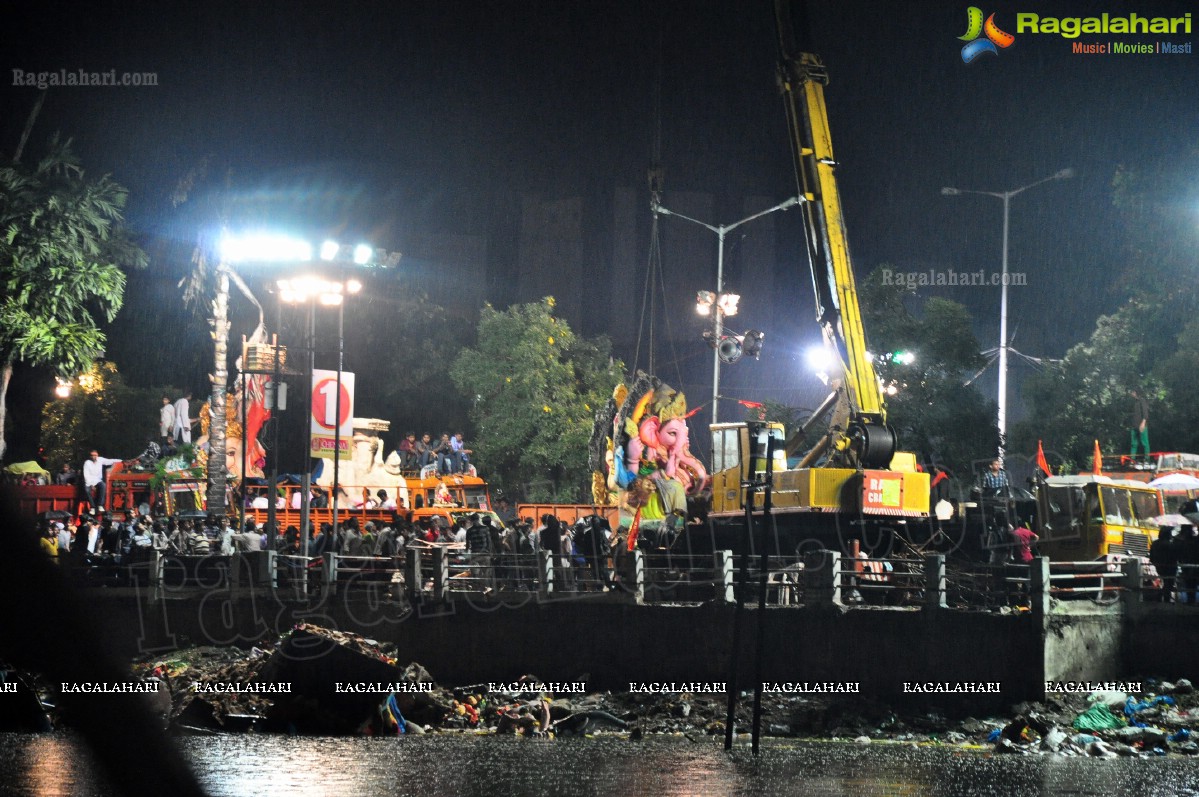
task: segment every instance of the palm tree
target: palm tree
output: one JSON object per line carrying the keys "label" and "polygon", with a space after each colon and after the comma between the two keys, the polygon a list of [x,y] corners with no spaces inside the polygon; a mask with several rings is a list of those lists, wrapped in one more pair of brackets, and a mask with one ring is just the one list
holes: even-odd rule
{"label": "palm tree", "polygon": [[83,372],[103,353],[106,337],[99,327],[100,319],[110,323],[122,306],[125,282],[121,266],[143,267],[147,260],[145,253],[126,238],[121,227],[127,191],[107,176],[89,181],[69,143],[52,138],[47,155],[31,167],[15,162],[0,169],[0,297],[0,459],[7,449],[4,434],[7,391],[16,362],[52,367],[64,378]]}

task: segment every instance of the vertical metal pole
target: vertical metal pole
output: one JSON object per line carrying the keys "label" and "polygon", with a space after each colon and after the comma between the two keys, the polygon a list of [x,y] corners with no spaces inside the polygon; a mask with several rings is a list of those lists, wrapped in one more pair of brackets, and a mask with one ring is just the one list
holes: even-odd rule
{"label": "vertical metal pole", "polygon": [[340,449],[341,437],[340,433],[341,425],[341,402],[344,340],[343,342],[344,296],[338,306],[338,354],[336,378],[335,417],[335,438],[333,472],[332,522],[334,541],[338,539],[339,530],[338,525],[338,503],[340,491],[339,475]]}
{"label": "vertical metal pole", "polygon": [[719,381],[720,375],[720,347],[723,330],[722,320],[721,297],[723,290],[723,271],[724,247],[726,228],[722,226],[716,229],[719,241],[718,252],[718,267],[716,285],[716,296],[714,318],[714,362],[712,412],[712,424],[718,423]]}
{"label": "vertical metal pole", "polygon": [[760,561],[758,618],[755,660],[754,691],[752,722],[752,751],[755,756],[759,754],[760,728],[762,711],[761,705],[763,691],[762,671],[765,643],[766,608],[766,598],[768,581],[769,551],[765,538],[767,527],[772,519],[772,473],[776,442],[774,435],[767,429],[763,514],[760,526],[762,535]]}
{"label": "vertical metal pole", "polygon": [[[749,480],[741,486],[744,490],[745,522],[744,544],[739,566],[734,613],[732,646],[730,656],[724,749],[731,750],[733,742],[735,715],[738,697],[738,662],[745,602],[748,583],[749,559],[751,547],[753,498],[756,492],[752,479],[752,467]],[[747,451],[742,454],[748,457],[751,452]]]}
{"label": "vertical metal pole", "polygon": [[[280,420],[277,416],[280,402],[279,343],[278,331],[281,327],[281,305],[277,304],[277,330],[272,339],[272,351],[273,357],[271,383],[272,401],[271,413],[272,427],[272,440],[269,455],[271,462],[269,482],[270,491],[273,497],[278,492],[278,431]],[[276,502],[272,501],[268,508],[268,542],[271,550],[277,550],[277,528],[278,522]]]}
{"label": "vertical metal pole", "polygon": [[302,556],[309,556],[311,531],[311,509],[310,505],[311,479],[311,463],[312,435],[311,428],[313,377],[315,362],[315,321],[314,306],[310,301],[308,307],[307,342],[308,357],[305,387],[305,431],[306,448],[302,460],[303,465],[301,509]]}
{"label": "vertical metal pole", "polygon": [[1006,192],[1002,194],[1003,204],[1003,231],[1001,279],[1000,333],[998,371],[998,413],[997,422],[999,437],[998,459],[1003,463],[1006,444],[1006,422],[1008,359],[1008,280],[1009,220],[1010,199],[1014,195],[1010,192]]}
{"label": "vertical metal pole", "polygon": [[247,385],[246,374],[246,363],[247,350],[246,337],[242,335],[242,348],[241,371],[240,375],[241,383],[240,419],[242,427],[242,441],[240,454],[241,466],[241,491],[239,513],[239,534],[244,533],[245,527],[246,500],[248,496],[247,487],[247,452],[248,446],[246,422]]}

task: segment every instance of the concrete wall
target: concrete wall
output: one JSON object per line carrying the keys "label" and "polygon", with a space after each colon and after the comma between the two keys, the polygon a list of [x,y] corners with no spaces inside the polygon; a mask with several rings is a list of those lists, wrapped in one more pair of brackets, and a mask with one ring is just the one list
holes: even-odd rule
{"label": "concrete wall", "polygon": [[[728,681],[734,610],[728,606],[636,606],[629,603],[537,600],[533,595],[519,605],[457,603],[419,606],[411,612],[401,604],[338,596],[325,603],[307,605],[270,596],[241,596],[215,591],[199,599],[167,599],[147,602],[144,596],[105,596],[98,617],[120,655],[152,654],[187,645],[247,645],[276,636],[303,620],[397,643],[402,659],[420,661],[442,683],[464,683],[509,680],[531,672],[543,680],[586,680],[590,689],[627,690],[630,682]],[[1039,629],[1031,617],[970,612],[857,609],[767,609],[761,679],[772,682],[857,681],[863,697],[965,713],[1002,710],[1014,703],[1039,697],[1044,676]],[[904,682],[999,682],[997,694],[904,693]],[[750,688],[755,680],[748,651],[754,650],[757,611],[746,611],[739,664],[741,687]]]}

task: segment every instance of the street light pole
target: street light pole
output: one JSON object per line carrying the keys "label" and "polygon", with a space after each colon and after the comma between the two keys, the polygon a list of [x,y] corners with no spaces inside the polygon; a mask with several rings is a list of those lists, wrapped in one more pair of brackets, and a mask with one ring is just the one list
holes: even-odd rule
{"label": "street light pole", "polygon": [[719,243],[718,254],[716,289],[716,297],[713,327],[714,358],[712,400],[712,424],[718,423],[719,380],[720,376],[720,344],[723,331],[723,310],[719,301],[723,291],[723,276],[724,246],[727,233],[744,224],[774,212],[791,208],[802,200],[798,197],[792,197],[779,204],[727,225],[712,225],[670,210],[660,205],[655,197],[651,203],[651,209],[654,213],[674,216],[701,226],[717,234]]}
{"label": "street light pole", "polygon": [[979,194],[1000,198],[1003,203],[1003,231],[1002,242],[1000,327],[998,353],[998,395],[997,424],[999,436],[998,459],[1002,462],[1005,452],[1006,440],[1008,355],[1008,298],[1009,276],[1008,264],[1010,217],[1010,200],[1017,195],[1029,189],[1049,181],[1068,179],[1073,176],[1073,169],[1065,168],[1054,174],[1013,190],[1001,192],[995,192],[943,187],[940,192],[945,196],[957,196],[963,194]]}
{"label": "street light pole", "polygon": [[336,377],[335,417],[335,436],[333,458],[333,489],[331,518],[334,541],[339,540],[338,513],[340,488],[339,473],[341,433],[342,383],[344,340],[344,297],[338,304],[338,355]]}

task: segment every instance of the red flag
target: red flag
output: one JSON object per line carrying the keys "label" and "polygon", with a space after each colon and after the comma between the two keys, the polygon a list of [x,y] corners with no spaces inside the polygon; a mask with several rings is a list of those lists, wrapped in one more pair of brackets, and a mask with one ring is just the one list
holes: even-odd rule
{"label": "red flag", "polygon": [[1096,439],[1094,443],[1093,466],[1093,475],[1098,476],[1102,475],[1102,458],[1098,440]]}
{"label": "red flag", "polygon": [[1038,440],[1038,447],[1036,460],[1038,465],[1046,476],[1053,476],[1052,471],[1045,457],[1041,440]]}
{"label": "red flag", "polygon": [[637,508],[629,530],[627,542],[627,549],[630,553],[635,550],[641,518],[641,508]]}

